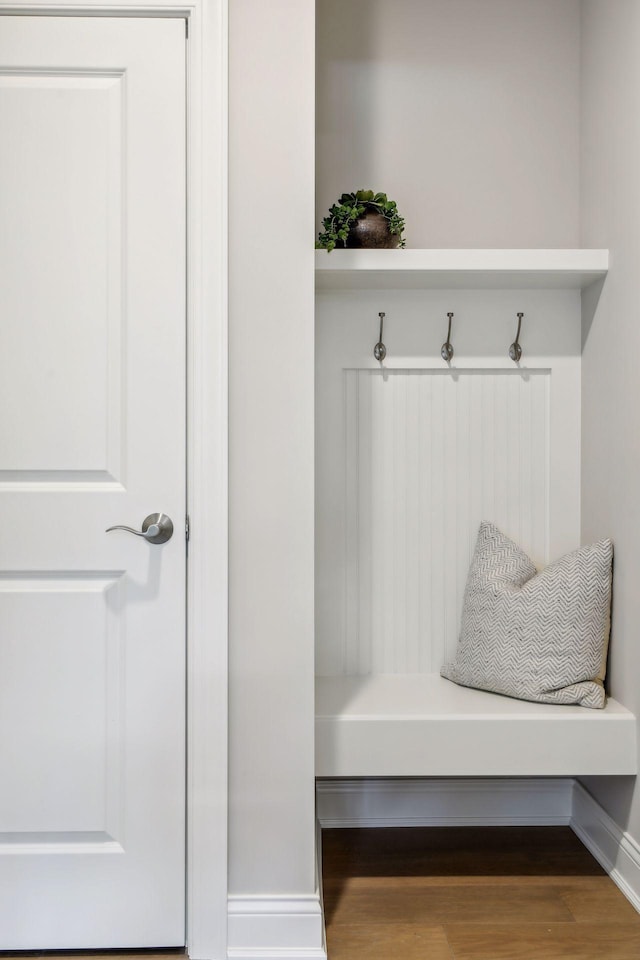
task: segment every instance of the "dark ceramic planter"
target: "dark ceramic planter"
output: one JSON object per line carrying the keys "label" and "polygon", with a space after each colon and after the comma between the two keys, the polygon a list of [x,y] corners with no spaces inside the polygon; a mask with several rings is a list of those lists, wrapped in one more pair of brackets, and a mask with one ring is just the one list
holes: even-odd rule
{"label": "dark ceramic planter", "polygon": [[346,242],[346,248],[372,248],[385,249],[398,248],[400,241],[400,235],[390,233],[388,220],[381,214],[372,210],[368,210],[360,217],[350,229]]}

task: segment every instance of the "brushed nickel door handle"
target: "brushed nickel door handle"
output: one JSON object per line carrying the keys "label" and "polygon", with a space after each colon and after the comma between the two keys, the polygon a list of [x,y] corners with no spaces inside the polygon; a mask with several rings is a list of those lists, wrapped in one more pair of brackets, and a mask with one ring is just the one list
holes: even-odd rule
{"label": "brushed nickel door handle", "polygon": [[173,524],[169,516],[162,513],[154,513],[147,516],[143,521],[141,530],[137,530],[131,527],[123,525],[117,525],[107,528],[105,532],[110,532],[114,530],[124,530],[144,539],[153,544],[161,544],[166,542],[173,536]]}

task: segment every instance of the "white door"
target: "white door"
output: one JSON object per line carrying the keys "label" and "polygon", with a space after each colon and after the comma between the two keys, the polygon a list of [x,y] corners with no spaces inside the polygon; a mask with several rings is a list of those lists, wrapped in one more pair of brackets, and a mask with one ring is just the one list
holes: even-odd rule
{"label": "white door", "polygon": [[[100,18],[0,16],[0,949],[131,947],[184,944],[185,804],[185,24],[179,19]],[[162,545],[107,526],[126,524],[136,529],[153,512],[168,514],[175,526],[173,537]]]}

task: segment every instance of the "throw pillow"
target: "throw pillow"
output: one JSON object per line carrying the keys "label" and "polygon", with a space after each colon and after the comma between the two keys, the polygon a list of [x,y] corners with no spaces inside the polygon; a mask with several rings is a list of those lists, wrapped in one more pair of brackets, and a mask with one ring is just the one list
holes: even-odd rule
{"label": "throw pillow", "polygon": [[604,680],[610,625],[612,542],[608,539],[579,549],[556,561],[539,573],[530,558],[491,523],[483,522],[480,528],[465,590],[460,636],[454,660],[441,668],[441,675],[461,685],[482,689],[526,700],[600,708],[605,704]]}

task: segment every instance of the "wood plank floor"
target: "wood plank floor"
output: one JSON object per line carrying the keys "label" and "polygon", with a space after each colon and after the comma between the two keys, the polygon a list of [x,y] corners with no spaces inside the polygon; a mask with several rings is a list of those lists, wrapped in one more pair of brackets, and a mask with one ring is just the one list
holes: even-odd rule
{"label": "wood plank floor", "polygon": [[514,827],[508,828],[397,828],[324,830],[323,835],[323,888],[329,960],[594,960],[640,960],[640,917],[568,827]]}

